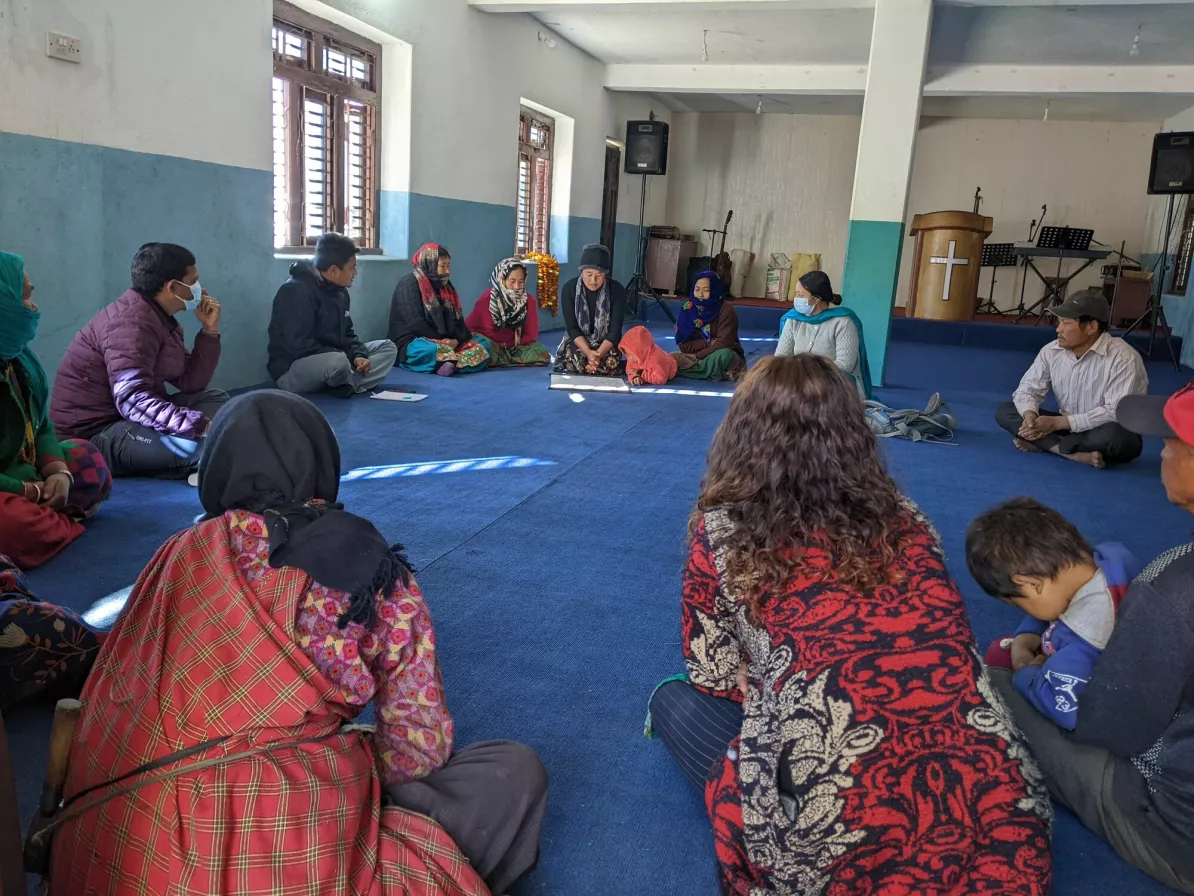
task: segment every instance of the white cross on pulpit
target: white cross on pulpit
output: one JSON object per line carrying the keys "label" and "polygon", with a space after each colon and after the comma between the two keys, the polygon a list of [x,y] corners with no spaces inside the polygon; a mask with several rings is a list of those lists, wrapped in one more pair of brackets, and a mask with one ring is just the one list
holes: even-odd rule
{"label": "white cross on pulpit", "polygon": [[954,254],[956,246],[956,240],[950,240],[948,244],[948,256],[930,256],[930,263],[946,265],[945,277],[943,286],[942,301],[949,301],[953,267],[957,265],[966,266],[970,261],[966,258],[957,258]]}

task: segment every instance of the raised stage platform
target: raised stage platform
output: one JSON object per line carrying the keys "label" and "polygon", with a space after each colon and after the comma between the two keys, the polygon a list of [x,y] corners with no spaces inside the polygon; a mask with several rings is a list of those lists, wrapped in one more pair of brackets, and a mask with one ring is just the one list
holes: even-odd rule
{"label": "raised stage platform", "polygon": [[[969,322],[955,322],[924,320],[903,317],[904,308],[897,308],[892,320],[891,337],[893,341],[913,343],[1036,352],[1055,338],[1054,328],[1044,323],[1038,325],[1032,318],[1016,325],[1010,319],[986,314],[982,319]],[[732,300],[742,329],[778,332],[780,319],[790,306],[759,299]],[[662,322],[668,320],[655,302],[645,301],[640,303],[640,319],[652,322]],[[1137,330],[1128,337],[1129,343],[1142,353],[1148,352],[1149,332]],[[1162,333],[1158,333],[1151,354],[1151,360],[1169,361],[1169,356]],[[674,314],[678,313],[682,299],[664,299]],[[1174,350],[1180,358],[1182,343],[1181,337],[1174,337]]]}

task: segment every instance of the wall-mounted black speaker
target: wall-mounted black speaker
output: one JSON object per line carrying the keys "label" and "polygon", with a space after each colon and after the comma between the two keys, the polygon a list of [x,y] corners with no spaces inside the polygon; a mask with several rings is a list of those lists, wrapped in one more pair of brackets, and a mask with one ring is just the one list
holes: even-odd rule
{"label": "wall-mounted black speaker", "polygon": [[1194,132],[1158,133],[1154,138],[1148,190],[1149,194],[1194,194]]}
{"label": "wall-mounted black speaker", "polygon": [[626,147],[625,170],[629,174],[652,175],[663,175],[667,174],[669,131],[669,125],[661,121],[628,121],[626,129]]}

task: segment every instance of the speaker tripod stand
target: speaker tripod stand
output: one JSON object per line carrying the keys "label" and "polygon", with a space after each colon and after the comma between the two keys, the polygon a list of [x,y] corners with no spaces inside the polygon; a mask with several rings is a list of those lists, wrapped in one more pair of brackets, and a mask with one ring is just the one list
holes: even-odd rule
{"label": "speaker tripod stand", "polygon": [[640,300],[645,299],[655,302],[674,325],[676,320],[668,305],[660,298],[658,293],[647,282],[645,271],[649,234],[645,229],[646,175],[642,175],[638,229],[638,241],[635,272],[631,279],[625,286],[629,310],[633,314],[637,315],[640,311]]}
{"label": "speaker tripod stand", "polygon": [[1169,251],[1173,218],[1174,194],[1169,194],[1165,223],[1163,250],[1160,260],[1160,276],[1154,279],[1157,285],[1156,292],[1150,294],[1148,306],[1144,313],[1127,328],[1122,337],[1126,337],[1151,317],[1151,327],[1146,355],[1151,361],[1154,342],[1160,326],[1164,329],[1164,336],[1175,370],[1180,370],[1179,358],[1174,346],[1172,332],[1168,324],[1162,300],[1169,270]]}

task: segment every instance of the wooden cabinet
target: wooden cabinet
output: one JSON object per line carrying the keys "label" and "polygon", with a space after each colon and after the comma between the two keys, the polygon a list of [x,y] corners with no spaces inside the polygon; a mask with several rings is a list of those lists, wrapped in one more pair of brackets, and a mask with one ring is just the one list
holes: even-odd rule
{"label": "wooden cabinet", "polygon": [[696,240],[649,237],[645,272],[648,285],[654,289],[669,294],[687,295],[687,286],[686,282],[688,262],[697,252]]}

